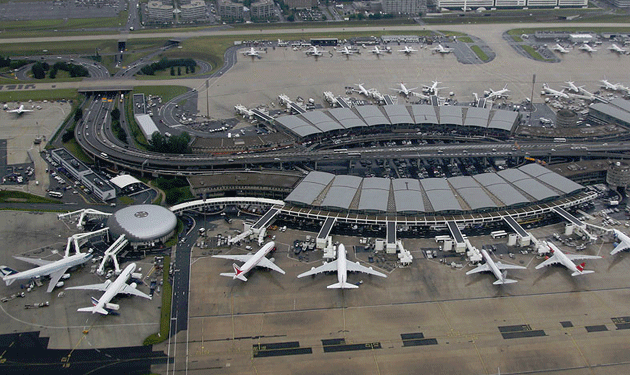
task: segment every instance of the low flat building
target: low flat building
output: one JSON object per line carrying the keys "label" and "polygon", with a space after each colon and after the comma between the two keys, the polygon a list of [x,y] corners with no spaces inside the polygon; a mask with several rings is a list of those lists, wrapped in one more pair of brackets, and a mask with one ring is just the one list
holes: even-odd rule
{"label": "low flat building", "polygon": [[70,175],[86,187],[97,197],[103,201],[105,201],[116,198],[116,190],[109,182],[93,172],[93,171],[82,162],[77,159],[65,149],[56,149],[51,151],[51,158],[62,166],[67,172]]}
{"label": "low flat building", "polygon": [[285,3],[289,8],[294,9],[292,8],[299,9],[304,9],[316,7],[318,5],[318,1],[316,0],[285,0]]}
{"label": "low flat building", "polygon": [[290,173],[271,173],[267,172],[263,173],[252,171],[250,172],[235,172],[217,173],[212,175],[192,176],[188,178],[192,193],[195,197],[205,198],[229,196],[251,196],[271,198],[282,198],[289,194],[295,187],[302,178],[302,174]]}

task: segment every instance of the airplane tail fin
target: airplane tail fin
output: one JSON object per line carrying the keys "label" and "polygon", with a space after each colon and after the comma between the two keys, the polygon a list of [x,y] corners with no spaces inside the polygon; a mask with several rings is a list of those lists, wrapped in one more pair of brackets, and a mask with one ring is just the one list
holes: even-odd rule
{"label": "airplane tail fin", "polygon": [[509,279],[505,278],[502,280],[498,280],[493,283],[495,285],[501,285],[506,284],[517,283],[517,280]]}
{"label": "airplane tail fin", "polygon": [[576,267],[578,271],[582,272],[583,270],[584,272],[585,262],[582,262],[581,264]]}
{"label": "airplane tail fin", "polygon": [[231,277],[234,279],[238,279],[245,282],[248,279],[243,275],[243,271],[234,263],[233,264],[234,273],[221,273],[220,275],[222,276]]}
{"label": "airplane tail fin", "polygon": [[2,278],[5,282],[7,286],[11,285],[14,281],[16,279],[10,278],[12,279],[7,279],[7,276],[18,273],[19,272],[6,266],[0,266],[0,273]]}
{"label": "airplane tail fin", "polygon": [[351,289],[358,288],[358,286],[354,284],[346,283],[348,282],[344,282],[342,283],[337,283],[327,286],[327,288],[332,289]]}

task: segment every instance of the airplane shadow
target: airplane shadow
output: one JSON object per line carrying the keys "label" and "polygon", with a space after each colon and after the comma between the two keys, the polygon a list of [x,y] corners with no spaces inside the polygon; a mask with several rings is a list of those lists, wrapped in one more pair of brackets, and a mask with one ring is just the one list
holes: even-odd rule
{"label": "airplane shadow", "polygon": [[545,280],[551,276],[554,275],[560,274],[560,278],[561,277],[571,284],[574,290],[578,290],[580,287],[577,282],[576,277],[571,276],[571,272],[563,266],[557,265],[546,266],[544,271],[538,270],[535,271],[541,272],[540,276],[539,276],[534,280],[533,285],[535,285],[539,282]]}
{"label": "airplane shadow", "polygon": [[624,260],[624,259],[623,255],[619,254],[613,255],[614,259],[613,260],[609,265],[607,269],[607,271],[609,271],[611,270]]}

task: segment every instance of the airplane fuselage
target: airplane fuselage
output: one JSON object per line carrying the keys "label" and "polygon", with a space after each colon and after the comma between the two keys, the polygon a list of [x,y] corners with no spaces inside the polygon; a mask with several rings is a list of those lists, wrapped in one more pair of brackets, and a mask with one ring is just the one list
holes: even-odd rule
{"label": "airplane fuselage", "polygon": [[98,300],[98,302],[95,306],[93,313],[97,312],[99,310],[104,309],[107,304],[116,296],[129,279],[136,268],[136,263],[131,263],[121,273],[112,284],[110,284],[105,292]]}
{"label": "airplane fuselage", "polygon": [[240,267],[241,274],[246,274],[259,263],[261,259],[267,255],[275,246],[275,242],[272,241],[268,243],[259,250],[248,260]]}
{"label": "airplane fuselage", "polygon": [[22,280],[45,276],[47,276],[62,268],[70,268],[87,262],[93,255],[89,253],[79,253],[57,261],[41,266],[4,277],[4,281],[10,282],[14,280]]}
{"label": "airplane fuselage", "polygon": [[501,272],[494,261],[485,249],[481,250],[483,257],[490,268],[492,272],[497,279],[497,280],[504,281],[504,278]]}
{"label": "airplane fuselage", "polygon": [[338,282],[342,285],[346,283],[347,279],[347,267],[346,260],[347,262],[345,246],[339,243],[337,251],[338,252],[337,257],[337,274]]}

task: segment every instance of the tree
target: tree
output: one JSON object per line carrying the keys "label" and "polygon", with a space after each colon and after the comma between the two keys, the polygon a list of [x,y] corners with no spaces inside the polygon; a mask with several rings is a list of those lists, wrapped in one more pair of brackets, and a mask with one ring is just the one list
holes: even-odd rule
{"label": "tree", "polygon": [[292,22],[296,21],[295,20],[295,16],[292,14],[287,17],[287,21]]}
{"label": "tree", "polygon": [[74,116],[74,120],[75,122],[79,121],[82,117],[83,114],[82,109],[83,108],[79,108],[75,111]]}
{"label": "tree", "polygon": [[111,112],[112,120],[115,121],[119,121],[120,117],[120,111],[116,106]]}
{"label": "tree", "polygon": [[175,75],[175,71],[174,66],[171,66],[170,71],[170,75],[173,76]]}
{"label": "tree", "polygon": [[41,63],[38,63],[34,64],[31,70],[34,78],[37,79],[41,79],[45,78],[46,74],[42,64]]}
{"label": "tree", "polygon": [[177,68],[177,75],[180,76],[181,76],[181,68],[179,65]]}

